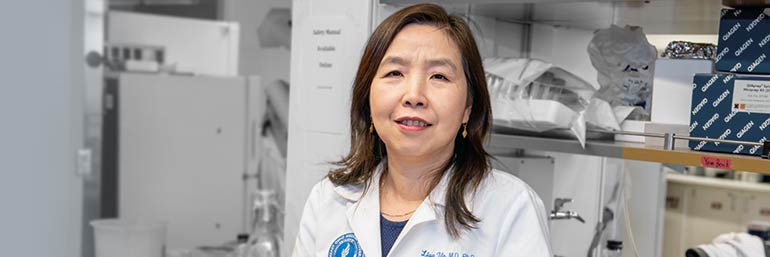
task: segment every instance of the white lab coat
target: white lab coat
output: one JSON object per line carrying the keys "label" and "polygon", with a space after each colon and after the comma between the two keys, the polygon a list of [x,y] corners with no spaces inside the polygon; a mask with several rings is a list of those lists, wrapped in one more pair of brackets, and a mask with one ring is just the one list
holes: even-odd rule
{"label": "white lab coat", "polygon": [[[545,211],[541,200],[529,186],[514,176],[494,169],[481,184],[474,196],[466,200],[471,212],[482,221],[476,224],[477,229],[461,230],[461,237],[455,240],[448,234],[443,220],[445,196],[450,172],[446,173],[440,182],[416,210],[396,240],[387,256],[461,257],[514,256],[537,257],[552,257]],[[353,256],[381,257],[379,191],[380,168],[373,177],[369,191],[364,194],[362,186],[336,186],[327,178],[315,185],[305,205],[292,257],[322,256],[326,257]]]}

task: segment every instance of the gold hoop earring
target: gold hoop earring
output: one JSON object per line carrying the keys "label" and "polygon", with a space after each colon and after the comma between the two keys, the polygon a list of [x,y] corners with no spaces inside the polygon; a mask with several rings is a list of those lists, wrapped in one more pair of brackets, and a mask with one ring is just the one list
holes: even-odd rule
{"label": "gold hoop earring", "polygon": [[374,123],[370,124],[369,131],[370,134],[373,134],[374,129],[373,124]]}
{"label": "gold hoop earring", "polygon": [[465,138],[466,138],[467,134],[467,123],[463,123],[463,128],[462,137]]}

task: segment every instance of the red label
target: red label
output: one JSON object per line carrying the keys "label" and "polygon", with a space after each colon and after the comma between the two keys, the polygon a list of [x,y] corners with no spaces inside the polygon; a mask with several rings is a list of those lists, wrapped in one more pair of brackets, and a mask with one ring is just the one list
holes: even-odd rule
{"label": "red label", "polygon": [[732,169],[732,162],[730,159],[726,159],[714,157],[702,156],[700,160],[701,165],[704,167],[722,169]]}

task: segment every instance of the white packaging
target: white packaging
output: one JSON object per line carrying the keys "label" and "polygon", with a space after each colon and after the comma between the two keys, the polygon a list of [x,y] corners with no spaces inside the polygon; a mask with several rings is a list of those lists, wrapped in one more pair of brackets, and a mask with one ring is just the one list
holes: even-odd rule
{"label": "white packaging", "polygon": [[94,227],[95,249],[95,257],[161,257],[165,256],[166,223],[160,222],[148,222],[132,221],[116,219],[107,219],[103,220],[96,220],[89,223]]}
{"label": "white packaging", "polygon": [[587,49],[592,64],[598,73],[597,79],[600,85],[600,89],[596,96],[610,103],[611,106],[634,106],[645,103],[650,94],[650,85],[655,67],[657,52],[654,46],[649,43],[641,27],[630,26],[620,27],[612,24],[609,28],[597,30],[589,44]]}
{"label": "white packaging", "polygon": [[[620,125],[622,131],[634,132],[638,132],[640,133],[644,132],[645,126],[649,121],[625,120]],[[640,143],[644,143],[646,137],[641,136],[629,135],[615,134],[615,140],[618,141],[633,142]]]}
{"label": "white packaging", "polygon": [[693,75],[697,73],[712,73],[713,64],[712,60],[687,59],[656,59],[656,67],[653,82],[651,114],[651,121],[655,123],[676,124],[688,125],[690,122],[690,114],[692,91]]}
{"label": "white packaging", "polygon": [[[689,126],[684,124],[670,124],[650,122],[650,123],[645,124],[644,131],[646,133],[653,133],[658,134],[673,133],[680,136],[689,136]],[[644,142],[646,146],[662,147],[664,144],[664,139],[656,137],[645,137]],[[686,147],[688,143],[688,140],[680,139],[676,139],[674,147]]]}
{"label": "white packaging", "polygon": [[493,117],[496,124],[529,131],[540,132],[552,129],[566,129],[570,127],[576,113],[566,106],[558,101],[537,99],[514,101],[507,101],[495,99],[493,106],[495,115]]}

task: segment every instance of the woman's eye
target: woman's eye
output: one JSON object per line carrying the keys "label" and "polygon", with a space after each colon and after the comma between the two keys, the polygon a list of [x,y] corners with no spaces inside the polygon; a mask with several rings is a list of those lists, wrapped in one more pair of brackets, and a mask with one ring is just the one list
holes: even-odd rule
{"label": "woman's eye", "polygon": [[448,81],[448,78],[445,76],[441,74],[434,74],[432,77],[437,79],[444,80]]}
{"label": "woman's eye", "polygon": [[395,76],[397,77],[402,75],[402,73],[398,71],[392,71],[388,73],[384,76],[387,77],[391,77]]}

